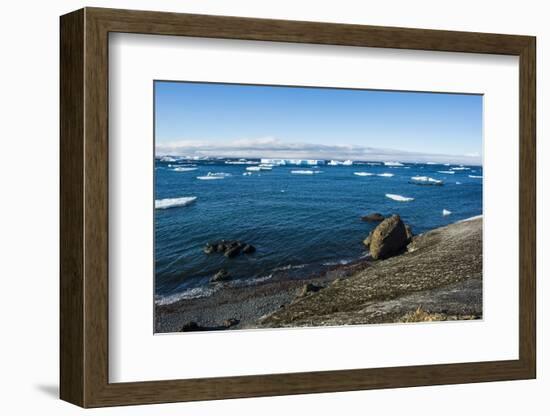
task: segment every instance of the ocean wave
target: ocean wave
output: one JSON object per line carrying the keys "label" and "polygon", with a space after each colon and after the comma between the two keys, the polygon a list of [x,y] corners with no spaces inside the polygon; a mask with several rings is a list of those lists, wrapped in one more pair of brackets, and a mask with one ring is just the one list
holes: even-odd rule
{"label": "ocean wave", "polygon": [[455,172],[453,171],[437,171],[437,173],[446,174],[455,174]]}
{"label": "ocean wave", "polygon": [[368,172],[354,172],[353,174],[357,176],[372,176],[375,174]]}
{"label": "ocean wave", "polygon": [[393,194],[385,194],[386,197],[393,200],[401,202],[407,202],[412,201],[415,199],[410,197],[405,197],[401,195]]}
{"label": "ocean wave", "polygon": [[454,183],[457,185],[461,185],[462,183],[458,181]]}
{"label": "ocean wave", "polygon": [[385,164],[383,165],[388,166],[394,166],[398,167],[405,166],[402,163],[394,161],[388,161],[383,163]]}
{"label": "ocean wave", "polygon": [[380,173],[382,174],[378,174],[375,176],[384,177],[392,177],[395,175],[391,173]]}
{"label": "ocean wave", "polygon": [[467,175],[471,178],[478,179],[483,179],[483,176],[477,175]]}
{"label": "ocean wave", "polygon": [[215,286],[210,287],[199,287],[188,289],[184,291],[170,295],[164,296],[157,296],[155,300],[156,305],[160,306],[173,304],[181,300],[195,299],[210,296],[219,289]]}
{"label": "ocean wave", "polygon": [[258,172],[262,170],[261,167],[257,166],[250,166],[245,168],[247,169],[245,170],[253,172]]}
{"label": "ocean wave", "polygon": [[178,172],[183,172],[194,171],[198,169],[197,167],[175,167],[173,170],[173,171]]}
{"label": "ocean wave", "polygon": [[352,262],[352,260],[344,259],[337,261],[331,261],[322,263],[323,266],[333,266],[346,265]]}
{"label": "ocean wave", "polygon": [[272,270],[275,271],[285,271],[293,269],[301,269],[305,267],[306,266],[305,264],[301,264],[297,265],[287,264],[289,265],[281,266],[277,267]]}
{"label": "ocean wave", "polygon": [[426,176],[414,176],[410,178],[412,179],[410,180],[417,182],[427,182],[437,184],[441,184],[442,182],[443,181],[439,180]]}
{"label": "ocean wave", "polygon": [[448,216],[448,215],[452,214],[452,212],[448,210],[444,209],[442,211],[442,215],[444,216]]}
{"label": "ocean wave", "polygon": [[196,201],[197,197],[193,196],[191,197],[169,198],[159,200],[155,200],[155,209],[165,209],[174,207],[185,206],[190,204]]}
{"label": "ocean wave", "polygon": [[450,168],[450,170],[457,171],[471,170],[470,169],[469,167],[458,166],[460,167],[454,167]]}
{"label": "ocean wave", "polygon": [[483,218],[483,215],[481,214],[476,216],[470,217],[456,222],[458,222],[459,223],[472,221],[478,219]]}

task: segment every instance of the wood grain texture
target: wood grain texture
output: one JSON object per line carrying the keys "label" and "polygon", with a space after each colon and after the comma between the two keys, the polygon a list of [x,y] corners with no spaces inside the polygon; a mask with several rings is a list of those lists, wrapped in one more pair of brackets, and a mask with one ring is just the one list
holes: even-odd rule
{"label": "wood grain texture", "polygon": [[[535,41],[534,37],[321,23],[88,8],[61,17],[61,398],[84,407],[90,407],[328,392],[534,378],[536,373],[535,296],[536,201],[535,186]],[[117,32],[287,42],[514,55],[520,57],[520,250],[520,339],[519,360],[353,370],[126,383],[109,383],[108,376],[108,92],[108,32]]]}
{"label": "wood grain texture", "polygon": [[84,249],[83,208],[84,186],[83,182],[84,160],[83,155],[84,121],[84,80],[83,76],[84,62],[84,11],[78,11],[61,19],[60,26],[60,164],[60,398],[79,405],[84,405],[83,379],[85,372],[83,359],[84,339],[84,320],[83,259]]}

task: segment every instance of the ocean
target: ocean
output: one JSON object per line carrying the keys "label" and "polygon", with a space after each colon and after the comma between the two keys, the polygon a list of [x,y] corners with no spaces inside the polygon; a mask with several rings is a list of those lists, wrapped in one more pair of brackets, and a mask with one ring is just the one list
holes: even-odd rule
{"label": "ocean", "polygon": [[[387,166],[380,162],[355,162],[350,166],[275,166],[270,170],[246,170],[257,165],[227,164],[225,160],[155,160],[155,303],[166,304],[183,299],[207,296],[224,286],[209,283],[211,277],[223,267],[233,277],[227,284],[236,286],[260,284],[277,279],[298,279],[307,277],[339,264],[347,264],[368,254],[361,242],[377,224],[360,221],[362,216],[376,212],[386,215],[399,214],[405,223],[417,234],[461,220],[482,214],[482,167],[417,163],[404,163],[400,166]],[[205,254],[202,249],[207,243],[222,240],[241,240],[256,247],[256,253],[229,259],[220,254]]]}

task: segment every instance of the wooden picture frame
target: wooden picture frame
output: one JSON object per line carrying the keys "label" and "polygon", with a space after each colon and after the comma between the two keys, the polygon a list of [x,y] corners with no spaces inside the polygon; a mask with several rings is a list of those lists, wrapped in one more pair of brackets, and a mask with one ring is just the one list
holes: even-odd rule
{"label": "wooden picture frame", "polygon": [[[523,36],[322,23],[92,8],[86,8],[62,16],[60,21],[61,39],[61,105],[61,162],[60,323],[60,395],[62,399],[83,407],[92,407],[345,391],[416,386],[526,379],[536,377],[535,274],[536,233],[535,66],[536,41],[534,37]],[[355,46],[510,55],[518,56],[520,69],[519,92],[520,145],[519,274],[519,360],[347,370],[127,383],[110,383],[108,377],[108,224],[108,35],[112,32]]]}

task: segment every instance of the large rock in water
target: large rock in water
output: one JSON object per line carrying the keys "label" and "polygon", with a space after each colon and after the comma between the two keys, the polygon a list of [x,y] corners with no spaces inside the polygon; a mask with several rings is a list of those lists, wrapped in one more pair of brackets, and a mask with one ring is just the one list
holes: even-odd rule
{"label": "large rock in water", "polygon": [[411,239],[405,225],[399,215],[393,215],[380,223],[374,230],[369,242],[369,250],[373,259],[385,259],[402,251]]}

